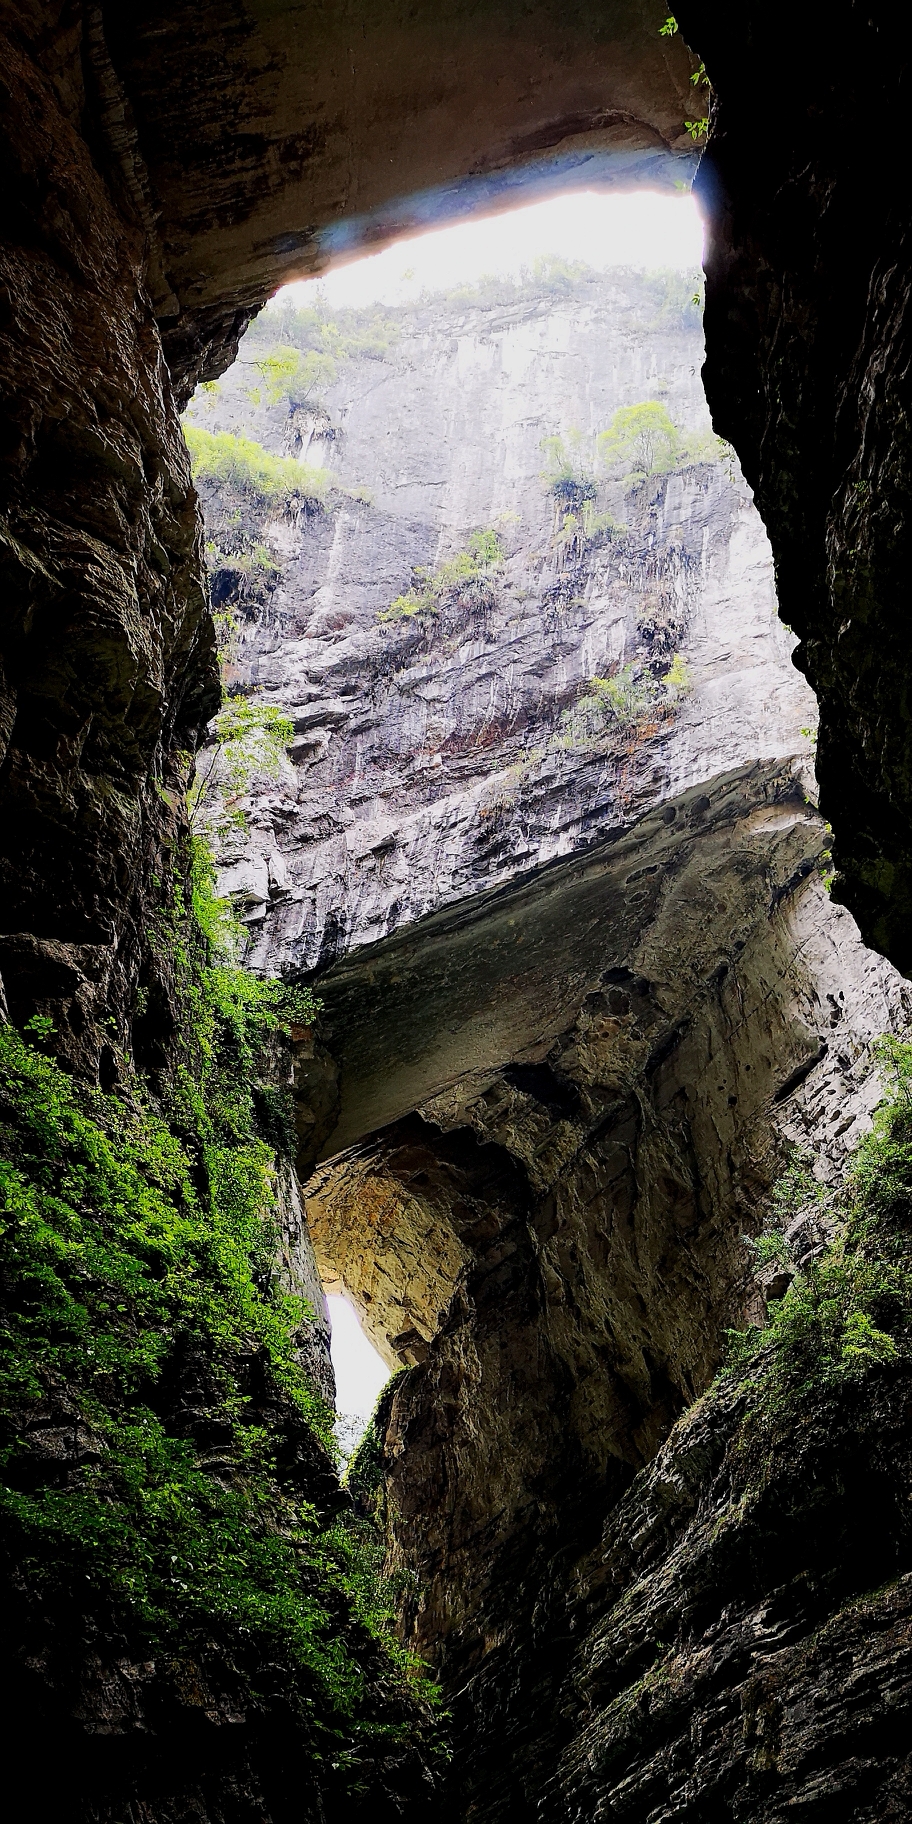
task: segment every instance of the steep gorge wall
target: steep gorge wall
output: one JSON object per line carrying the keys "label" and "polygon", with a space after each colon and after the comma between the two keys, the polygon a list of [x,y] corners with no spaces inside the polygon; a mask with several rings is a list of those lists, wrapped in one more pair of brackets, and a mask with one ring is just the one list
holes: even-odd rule
{"label": "steep gorge wall", "polygon": [[[245,909],[253,968],[313,968],[442,906],[582,849],[660,798],[743,762],[811,752],[801,728],[815,721],[814,703],[788,665],[789,634],[776,623],[769,550],[745,486],[711,439],[698,375],[702,346],[688,275],[610,274],[528,285],[498,301],[448,300],[388,315],[383,355],[348,362],[318,411],[264,401],[255,364],[269,347],[268,316],[217,393],[198,394],[190,420],[206,430],[250,433],[275,453],[297,449],[312,462],[316,441],[301,447],[301,427],[316,429],[325,472],[335,486],[323,511],[290,517],[201,476],[215,600],[237,606],[239,635],[228,682],[290,715],[296,732],[280,782],[257,779],[247,807],[250,835],[224,850],[223,885]],[[603,479],[597,508],[621,529],[561,537],[562,509],[549,491],[543,439],[578,434],[582,467],[596,471],[595,438],[620,407],[658,399],[680,428],[684,454],[674,473],[631,485]],[[447,560],[482,526],[496,529],[507,561],[478,588],[452,589],[437,613],[384,621],[390,603],[408,589],[413,567]],[[592,678],[633,669],[655,707],[645,752],[637,725],[578,712]],[[687,663],[681,689],[662,686],[677,654]],[[267,553],[271,569],[252,570],[238,546]]]}
{"label": "steep gorge wall", "polygon": [[[539,302],[521,333],[541,350],[522,422],[510,411],[515,325],[493,308],[425,313],[386,368],[368,362],[328,404],[332,474],[371,491],[290,528],[257,521],[278,568],[262,602],[250,602],[236,677],[295,717],[294,765],[250,792],[251,838],[223,875],[246,909],[255,967],[313,968],[324,1007],[316,1035],[301,1038],[296,1073],[301,1169],[324,1156],[305,1186],[305,1207],[324,1277],[349,1292],[389,1366],[409,1369],[386,1403],[382,1447],[391,1557],[406,1637],[437,1664],[456,1709],[454,1816],[510,1820],[619,1803],[615,1762],[633,1768],[630,1816],[677,1777],[682,1706],[651,1701],[643,1729],[627,1724],[628,1691],[653,1662],[639,1633],[627,1661],[610,1659],[638,1571],[627,1542],[654,1497],[649,1465],[669,1433],[667,1475],[685,1488],[665,1527],[649,1522],[645,1636],[680,1538],[680,1603],[696,1603],[711,1528],[728,1524],[717,1469],[737,1479],[737,1412],[682,1419],[719,1367],[725,1326],[765,1307],[743,1243],[790,1148],[836,1183],[880,1093],[870,1043],[882,1031],[906,1032],[910,1008],[905,983],[864,945],[819,880],[828,836],[809,796],[812,701],[789,664],[791,640],[776,618],[768,547],[748,494],[723,463],[698,464],[627,491],[624,532],[566,552],[557,541],[539,470],[541,433],[658,387],[696,421],[693,331],[671,342],[642,321],[602,392],[624,284],[606,280],[602,322],[591,298]],[[416,559],[454,549],[470,527],[513,508],[509,557],[479,620],[456,601],[427,629],[376,622]],[[614,664],[651,675],[657,622],[687,666],[688,692],[662,694],[672,652],[664,649],[651,709],[581,733],[572,716],[587,677]],[[739,1697],[732,1668],[702,1675],[699,1623],[692,1642],[660,1670],[711,1728]],[[696,1817],[716,1787],[750,1804],[752,1773],[735,1745],[701,1756],[673,1815]],[[437,428],[481,368],[485,384],[446,485]],[[720,1587],[764,1652],[756,1593],[737,1544]],[[832,1699],[839,1728],[880,1729],[883,1695],[861,1716],[843,1687]],[[789,1636],[801,1644],[782,1691],[803,1690],[806,1619],[795,1611]],[[228,386],[207,421],[241,427],[242,397]],[[257,426],[278,450],[289,439],[287,407]],[[801,1736],[810,1767],[824,1752],[819,1730]],[[227,501],[210,487],[216,543]],[[314,829],[307,780],[325,793]],[[702,1421],[713,1442],[687,1458]],[[702,1531],[687,1530],[699,1503],[710,1509]],[[491,421],[504,425],[493,472]],[[387,441],[378,395],[398,428]],[[320,905],[338,908],[329,936]]]}
{"label": "steep gorge wall", "polygon": [[[801,638],[797,660],[816,690],[821,708],[819,767],[823,809],[833,821],[840,878],[836,891],[854,911],[866,938],[905,969],[910,960],[910,740],[906,595],[909,564],[909,282],[908,207],[901,187],[884,180],[897,158],[909,101],[909,57],[895,41],[888,9],[839,5],[825,33],[797,31],[787,8],[738,9],[697,0],[680,8],[681,25],[705,62],[716,91],[710,145],[701,166],[699,189],[707,219],[707,391],[716,426],[737,448],[774,546],[782,613]],[[776,59],[784,53],[788,104],[776,101]],[[757,125],[776,114],[776,128],[758,152]],[[874,108],[879,124],[876,132],[858,134],[857,120]]]}
{"label": "steep gorge wall", "polygon": [[[16,704],[10,765],[11,902],[27,933],[5,949],[4,969],[17,1015],[46,1010],[87,1077],[112,1072],[99,1019],[113,1018],[127,1044],[152,882],[165,878],[181,820],[179,774],[168,758],[190,744],[213,699],[192,506],[153,318],[166,321],[178,377],[224,362],[247,313],[341,202],[343,234],[357,202],[356,186],[285,208],[287,176],[309,178],[299,127],[318,109],[293,97],[293,134],[269,134],[276,61],[299,62],[285,8],[267,9],[278,34],[263,48],[253,10],[212,8],[189,56],[184,20],[162,7],[125,18],[117,53],[143,124],[137,140],[117,74],[99,51],[97,8],[10,7],[8,161],[3,203],[15,271],[3,349],[13,375],[6,477],[14,622],[8,664]],[[821,758],[843,840],[849,889],[870,933],[902,963],[906,950],[905,498],[904,220],[891,216],[857,123],[876,117],[879,168],[899,168],[906,74],[901,45],[870,12],[844,5],[803,49],[791,15],[704,7],[688,27],[720,91],[709,317],[711,388],[720,424],[737,442],[774,534],[788,619],[808,636],[826,714]],[[791,1799],[859,1815],[892,1752],[887,1706],[899,1653],[867,1660],[873,1635],[893,1643],[904,1622],[890,1595],[845,1624],[833,1679],[849,1690],[858,1656],[868,1669],[874,1734],[838,1737],[856,1771],[834,1795],[801,1734],[784,1735],[775,1684],[794,1661],[766,1664],[764,1571],[733,1647],[758,1673],[741,1688],[723,1653],[721,1683],[733,1772],[722,1794],[687,1784],[693,1687],[669,1681],[679,1693],[681,1807],[730,1806],[747,1750],[761,1818]],[[489,97],[498,72],[515,67],[516,29],[484,44],[473,111],[452,105],[471,122],[442,172],[428,168],[438,138],[416,117],[417,163],[386,155],[368,230],[383,234],[404,211],[380,209],[402,185],[443,179],[460,205],[460,174],[489,157],[505,176],[543,143],[586,155],[588,133],[640,134],[641,70],[651,54],[678,58],[674,118],[655,129],[662,144],[677,145],[691,101],[684,48],[660,43],[636,19],[626,117],[606,122],[599,113],[612,100],[612,58],[594,63],[591,32],[568,63],[565,10],[554,30],[558,54],[532,72],[525,90],[492,145]],[[853,1517],[863,1516],[871,1474],[901,1482],[902,1379],[891,1396],[823,1413],[814,1451],[798,1453],[796,1477],[829,1490],[817,1513],[828,1550],[876,1567],[892,1577],[903,1557],[871,1553],[871,1529],[842,1527],[841,1492],[853,1477]],[[173,147],[176,122],[203,147],[187,182],[159,156],[151,193],[141,145]],[[813,1528],[777,1562],[789,1578],[813,1579],[821,1555]],[[775,1512],[745,1528],[735,1472],[732,1540],[752,1548],[775,1534]],[[779,110],[760,157],[757,143],[783,70],[806,106]],[[681,1539],[675,1516],[644,1566],[654,1591]],[[600,1763],[591,1737],[576,1766],[582,1809],[597,1803],[584,1771]],[[663,1770],[616,1803],[667,1802]],[[168,268],[193,259],[204,228],[207,252],[175,292]],[[230,38],[231,80],[207,90],[209,74]],[[688,1611],[699,1664],[710,1601]],[[167,1049],[171,1030],[166,980],[153,1039]],[[730,1589],[711,1555],[703,1586],[717,1602]],[[782,1797],[781,1741],[791,1742],[793,1786]],[[609,1725],[603,1763],[626,1772]],[[807,1709],[827,1667],[810,1657]],[[844,251],[860,234],[860,254],[847,284]],[[568,78],[555,108],[550,99],[557,64]],[[650,1710],[650,1691],[634,1690],[633,1714]],[[835,561],[832,596],[823,586],[829,548]],[[814,1627],[819,1608],[802,1609],[798,1626]],[[632,1498],[649,1503],[652,1486],[639,1482]],[[343,121],[341,169],[352,171]],[[162,461],[166,509],[155,494]],[[669,1512],[660,1465],[657,1499]],[[35,325],[51,327],[39,351]]]}
{"label": "steep gorge wall", "polygon": [[[37,1010],[55,1021],[63,1052],[85,1076],[116,1077],[115,1050],[130,1050],[136,990],[141,978],[161,1009],[161,1041],[173,1036],[172,984],[149,978],[154,965],[143,935],[159,882],[169,877],[180,832],[187,757],[219,698],[195,495],[153,309],[144,283],[144,233],[125,194],[104,101],[104,45],[63,43],[47,72],[29,57],[17,35],[5,46],[4,270],[6,285],[2,556],[5,598],[0,806],[4,832],[0,870],[3,911],[0,968],[10,1007],[20,1022]],[[91,151],[79,128],[93,106],[99,109],[97,139]]]}

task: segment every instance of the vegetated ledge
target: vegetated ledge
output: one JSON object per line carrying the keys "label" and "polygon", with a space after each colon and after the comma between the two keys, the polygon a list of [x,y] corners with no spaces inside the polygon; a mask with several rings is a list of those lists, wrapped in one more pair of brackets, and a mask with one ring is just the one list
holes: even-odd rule
{"label": "vegetated ledge", "polygon": [[0,1674],[5,1719],[26,1767],[31,1815],[112,1824],[135,1811],[166,1824],[193,1817],[345,1823],[359,1815],[367,1779],[370,1818],[392,1818],[434,1786],[431,1710],[389,1632],[376,1535],[354,1516],[336,1475],[327,1341],[314,1302],[316,1276],[289,1161],[280,983],[257,983],[217,948],[225,909],[212,899],[207,865],[197,857],[170,912],[151,922],[150,946],[168,951],[183,1022],[153,1093],[121,1054],[119,1089],[106,1096],[71,1079],[48,1054],[56,1038],[50,1017],[33,1016],[24,1033],[0,1023],[0,1392],[0,1571],[5,1619]]}

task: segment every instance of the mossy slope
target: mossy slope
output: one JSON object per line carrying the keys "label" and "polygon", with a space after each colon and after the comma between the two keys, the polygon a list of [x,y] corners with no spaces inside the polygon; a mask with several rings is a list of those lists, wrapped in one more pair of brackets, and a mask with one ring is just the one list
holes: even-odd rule
{"label": "mossy slope", "polygon": [[[281,1816],[294,1791],[298,1817],[354,1817],[367,1781],[373,1817],[427,1789],[423,1747],[431,1714],[388,1630],[374,1542],[338,1487],[330,1412],[303,1375],[297,1348],[310,1314],[281,1288],[272,1269],[275,1229],[275,1098],[269,1101],[268,1052],[281,1042],[281,987],[257,982],[221,959],[180,902],[162,941],[169,943],[187,1017],[180,1055],[157,1106],[135,1077],[112,1096],[79,1088],[48,1054],[54,1036],[40,1019],[24,1034],[0,1028],[2,1485],[0,1493],[7,1705],[29,1740],[50,1733],[67,1751],[39,1764],[34,1803],[53,1812],[65,1778],[70,1816],[112,1818],[147,1793],[152,1764],[162,1790],[155,1817],[184,1817],[193,1792],[204,1816],[238,1816]],[[213,903],[197,880],[197,912],[212,923]]]}

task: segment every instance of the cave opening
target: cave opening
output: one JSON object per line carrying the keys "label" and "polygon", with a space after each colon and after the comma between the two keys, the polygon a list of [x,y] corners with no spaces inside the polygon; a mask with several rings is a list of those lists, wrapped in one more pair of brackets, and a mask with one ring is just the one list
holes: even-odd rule
{"label": "cave opening", "polygon": [[[222,867],[220,887],[231,895],[249,933],[247,962],[264,967],[263,941],[281,904],[301,903],[287,860],[304,845],[290,826],[291,803],[319,795],[312,760],[339,739],[299,698],[313,695],[313,673],[287,673],[279,688],[263,674],[284,632],[300,650],[339,643],[354,599],[374,589],[374,618],[387,636],[412,619],[423,634],[440,615],[430,592],[424,605],[413,584],[470,562],[454,593],[484,595],[516,553],[532,489],[545,509],[536,532],[558,556],[541,608],[556,624],[580,581],[581,555],[618,531],[606,496],[712,459],[733,460],[712,438],[698,380],[702,229],[693,199],[680,184],[677,193],[573,191],[502,214],[424,233],[280,291],[241,343],[235,367],[193,396],[185,421],[204,502],[211,588],[229,693],[285,713],[295,697],[290,752],[298,779],[256,777],[266,753],[250,751],[249,779],[232,778],[234,827],[223,824],[218,741],[202,764]],[[561,678],[549,705],[522,703],[499,715],[473,705],[474,725],[455,737],[424,730],[427,764],[443,776],[442,750],[481,748],[490,801],[474,806],[480,820],[500,821],[497,783],[536,770],[542,724],[550,747],[593,749],[612,722],[637,725],[637,695],[681,665],[675,645],[676,622],[666,614],[636,667],[588,627],[563,636],[574,678]],[[455,1289],[465,1251],[449,1243],[434,1294],[417,1290],[414,1264],[393,1295],[399,1316],[375,1312],[367,1275],[340,1278],[340,1259],[324,1245],[320,1261],[335,1316],[332,1349],[337,1375],[350,1391],[340,1398],[340,1433],[349,1445],[367,1418],[361,1386],[376,1396],[377,1356],[359,1322],[366,1321],[390,1368],[421,1361]],[[463,363],[493,339],[501,372],[482,377],[489,392],[506,380],[524,448],[503,427],[478,498],[433,498],[439,482],[425,471],[439,445],[451,471],[476,466],[480,437],[470,409],[456,423],[443,392],[418,424],[409,399],[394,402],[385,421],[358,424],[371,393],[397,383],[402,366],[433,368],[442,321]],[[373,486],[352,485],[366,436],[398,439],[397,462],[421,468],[404,511],[388,504],[402,484],[388,457],[380,475],[388,523],[383,538],[342,556],[324,551],[311,575],[287,571],[294,545],[315,542],[327,517],[371,516]],[[328,873],[322,904],[277,963],[282,972],[321,969],[378,933],[352,916],[346,885]],[[578,1113],[579,1095],[541,1065],[511,1061],[508,1080],[559,1115]],[[434,908],[442,896],[408,881],[403,896],[388,894],[380,928],[385,935]],[[613,373],[608,390],[593,383],[600,355],[584,349],[592,312],[614,322]],[[577,832],[540,846],[539,862],[597,839],[607,806],[586,804]],[[356,735],[352,765],[355,801],[372,806],[363,748]],[[618,411],[632,420],[612,466],[599,452]],[[267,864],[265,900],[254,876],[260,832],[278,837]],[[371,845],[388,872],[396,845],[395,818]],[[554,366],[545,400],[527,385],[530,362]],[[482,600],[465,632],[492,645]],[[472,565],[472,540],[489,540],[496,556]],[[249,784],[256,788],[252,808],[237,809]],[[499,844],[509,855],[517,835],[511,830]],[[519,853],[517,873],[528,871],[531,857]]]}
{"label": "cave opening", "polygon": [[[4,930],[0,934],[0,1553],[3,1717],[32,1815],[82,1824],[405,1824],[434,1810],[457,1824],[563,1824],[568,1818],[905,1817],[912,1803],[909,1555],[912,1149],[910,956],[909,237],[884,171],[908,116],[908,69],[883,8],[837,4],[824,32],[795,32],[794,10],[682,0],[681,18],[631,0],[315,8],[302,0],[145,0],[133,7],[32,0],[0,8],[3,72],[0,785]],[[591,180],[677,199],[695,173],[706,216],[706,422],[697,274],[598,267],[596,237],[506,261],[515,219],[501,214],[477,269],[459,237],[442,292],[400,237]],[[334,1349],[342,1410],[346,1320],[393,1372],[343,1478],[325,1292],[342,1300]],[[385,245],[393,291],[359,300],[354,267],[261,310],[279,285]]]}

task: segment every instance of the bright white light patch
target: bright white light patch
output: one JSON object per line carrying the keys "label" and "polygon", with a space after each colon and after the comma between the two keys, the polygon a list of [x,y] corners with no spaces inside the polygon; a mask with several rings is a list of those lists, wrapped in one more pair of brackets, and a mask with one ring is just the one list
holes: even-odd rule
{"label": "bright white light patch", "polygon": [[583,262],[600,270],[613,265],[647,268],[698,268],[702,255],[702,225],[693,196],[651,192],[607,193],[589,192],[562,195],[494,217],[455,225],[403,240],[381,252],[342,266],[317,280],[299,281],[283,288],[277,297],[307,304],[317,285],[330,306],[361,306],[377,302],[400,303],[417,299],[423,291],[437,291],[472,283],[486,275],[518,275],[523,267],[550,255]]}
{"label": "bright white light patch", "polygon": [[381,1390],[390,1376],[390,1371],[365,1335],[354,1309],[345,1297],[332,1295],[328,1298],[331,1326],[331,1357],[336,1379],[336,1405],[340,1414],[367,1422]]}

